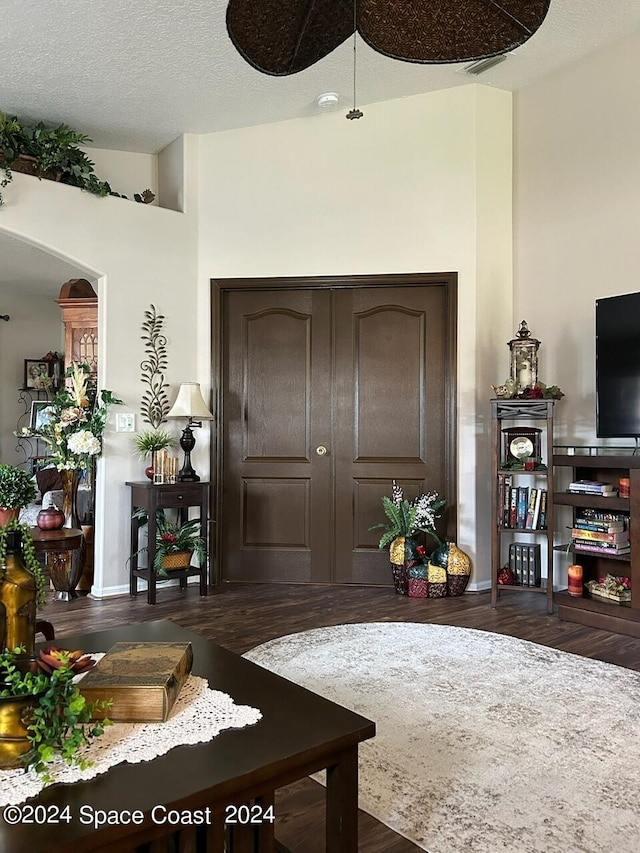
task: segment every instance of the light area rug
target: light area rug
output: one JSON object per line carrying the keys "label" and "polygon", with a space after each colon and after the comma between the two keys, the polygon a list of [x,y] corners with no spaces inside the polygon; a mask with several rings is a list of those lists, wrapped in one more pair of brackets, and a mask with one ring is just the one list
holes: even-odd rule
{"label": "light area rug", "polygon": [[244,657],[376,722],[377,737],[360,745],[359,807],[430,853],[636,853],[640,848],[640,674],[616,666],[584,658],[511,637],[470,629],[428,624],[374,623],[329,627],[282,637],[250,650]]}

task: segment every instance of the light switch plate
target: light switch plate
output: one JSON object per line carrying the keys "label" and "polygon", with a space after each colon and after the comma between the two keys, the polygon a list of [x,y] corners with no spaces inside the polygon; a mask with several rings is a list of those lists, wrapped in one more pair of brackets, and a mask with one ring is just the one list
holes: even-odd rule
{"label": "light switch plate", "polygon": [[116,413],[116,432],[128,432],[130,433],[135,432],[135,414],[131,413]]}

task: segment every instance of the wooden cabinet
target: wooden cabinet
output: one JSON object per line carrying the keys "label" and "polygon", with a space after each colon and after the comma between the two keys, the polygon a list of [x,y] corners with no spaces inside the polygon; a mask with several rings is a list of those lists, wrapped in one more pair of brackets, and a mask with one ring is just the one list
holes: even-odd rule
{"label": "wooden cabinet", "polygon": [[[135,596],[138,592],[138,577],[147,581],[147,604],[156,604],[157,575],[153,567],[155,555],[156,529],[156,510],[173,509],[179,511],[182,522],[186,520],[189,507],[198,507],[201,533],[205,541],[205,552],[209,554],[208,539],[208,530],[209,482],[182,482],[174,484],[155,484],[150,481],[125,483],[131,490],[131,546],[130,569],[130,595]],[[171,570],[171,577],[179,579],[181,588],[186,588],[188,577],[198,576],[200,580],[199,589],[201,595],[208,595],[208,559],[203,565]],[[137,508],[143,508],[147,511],[148,521],[148,530],[147,567],[138,567],[139,531],[142,524],[133,514]]]}
{"label": "wooden cabinet", "polygon": [[65,362],[67,366],[72,362],[76,362],[89,364],[93,377],[97,375],[98,355],[98,299],[90,283],[84,279],[73,279],[62,285],[59,297],[56,301],[62,312],[62,319],[65,329]]}
{"label": "wooden cabinet", "polygon": [[[548,613],[553,613],[553,485],[553,416],[554,400],[507,400],[495,399],[491,401],[492,419],[492,606],[496,608],[499,594],[506,590],[517,592],[536,592],[546,595]],[[513,583],[503,583],[502,569],[509,564],[515,575]]]}
{"label": "wooden cabinet", "polygon": [[[619,513],[629,517],[630,555],[578,553],[568,550],[572,560],[583,567],[583,583],[611,574],[627,576],[631,579],[631,602],[618,603],[594,598],[569,596],[565,591],[556,594],[559,615],[561,619],[640,638],[640,457],[633,455],[605,455],[602,448],[593,448],[594,455],[556,453],[553,458],[555,469],[569,469],[571,481],[585,479],[611,483],[617,486],[621,477],[630,479],[629,497],[588,495],[556,492],[554,502],[557,507],[566,507],[567,527],[572,526],[577,514],[586,507],[610,513]],[[565,545],[557,549],[567,550],[569,546]],[[567,542],[571,538],[567,530]]]}

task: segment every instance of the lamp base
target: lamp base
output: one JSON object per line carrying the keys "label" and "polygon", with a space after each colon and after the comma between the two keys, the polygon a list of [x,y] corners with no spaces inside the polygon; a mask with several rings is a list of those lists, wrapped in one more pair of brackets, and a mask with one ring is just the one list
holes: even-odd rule
{"label": "lamp base", "polygon": [[195,438],[190,423],[183,431],[180,441],[180,445],[184,453],[183,467],[179,470],[177,478],[178,482],[199,482],[200,478],[192,467],[190,458],[191,452],[195,446]]}

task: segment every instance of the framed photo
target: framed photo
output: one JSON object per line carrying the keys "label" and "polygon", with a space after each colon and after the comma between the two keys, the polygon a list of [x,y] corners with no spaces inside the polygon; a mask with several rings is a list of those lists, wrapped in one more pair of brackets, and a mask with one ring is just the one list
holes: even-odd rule
{"label": "framed photo", "polygon": [[25,359],[24,364],[24,388],[28,390],[39,390],[45,388],[50,387],[51,383],[49,370],[50,366],[48,361],[39,359]]}
{"label": "framed photo", "polygon": [[55,415],[55,408],[46,400],[40,401],[33,401],[31,405],[30,422],[30,428],[33,430],[39,430],[48,423],[51,418]]}

